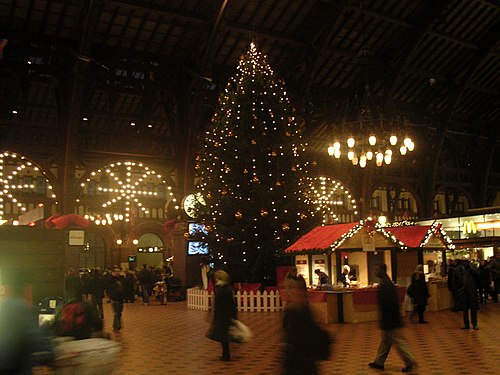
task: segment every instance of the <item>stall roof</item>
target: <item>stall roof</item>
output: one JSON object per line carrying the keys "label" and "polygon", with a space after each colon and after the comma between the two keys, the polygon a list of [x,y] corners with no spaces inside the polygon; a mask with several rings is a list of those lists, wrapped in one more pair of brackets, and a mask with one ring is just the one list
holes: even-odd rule
{"label": "stall roof", "polygon": [[300,238],[293,244],[286,249],[285,248],[285,253],[290,253],[317,250],[325,250],[329,248],[338,241],[342,239],[342,237],[360,225],[359,221],[351,223],[320,226],[316,227]]}
{"label": "stall roof", "polygon": [[[292,245],[285,249],[285,253],[290,254],[319,251],[334,250],[338,248],[347,248],[351,249],[356,248],[363,249],[362,237],[369,233],[373,240],[373,246],[376,248],[385,248],[393,246],[397,246],[402,249],[423,247],[428,248],[442,249],[453,248],[451,241],[442,229],[442,225],[436,222],[431,225],[422,226],[418,225],[406,225],[395,227],[383,227],[366,221],[351,223],[321,226],[315,228],[300,238]],[[367,229],[364,232],[359,230],[363,228]],[[386,241],[382,240],[384,237]]]}
{"label": "stall roof", "polygon": [[444,249],[453,248],[450,240],[442,228],[442,223],[435,222],[431,225],[410,225],[395,227],[381,227],[377,229],[385,235],[390,238],[402,248],[415,248],[419,247]]}

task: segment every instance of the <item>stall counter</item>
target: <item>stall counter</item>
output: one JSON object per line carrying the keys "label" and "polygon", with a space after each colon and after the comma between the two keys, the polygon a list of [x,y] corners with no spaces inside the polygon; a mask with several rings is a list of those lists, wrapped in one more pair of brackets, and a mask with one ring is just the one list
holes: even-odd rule
{"label": "stall counter", "polygon": [[[375,321],[379,319],[377,299],[377,294],[378,288],[373,287],[367,288],[343,288],[339,290],[329,291],[309,291],[309,297],[310,307],[316,321],[323,323],[341,323],[345,322],[354,323],[369,321]],[[396,287],[396,289],[401,306],[402,315],[404,315],[403,302],[406,291],[406,287]]]}
{"label": "stall counter", "polygon": [[445,281],[437,281],[433,282],[428,282],[428,289],[430,296],[428,303],[428,311],[437,311],[441,310],[450,309],[452,305],[452,299],[451,294],[448,289],[447,282]]}

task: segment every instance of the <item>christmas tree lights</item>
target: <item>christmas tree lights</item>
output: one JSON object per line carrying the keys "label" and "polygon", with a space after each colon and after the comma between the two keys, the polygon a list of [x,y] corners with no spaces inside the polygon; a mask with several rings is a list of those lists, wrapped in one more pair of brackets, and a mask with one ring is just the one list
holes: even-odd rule
{"label": "christmas tree lights", "polygon": [[303,155],[306,146],[302,141],[299,127],[283,82],[277,78],[265,58],[252,43],[247,53],[241,56],[236,74],[228,83],[225,90],[219,97],[219,106],[205,135],[202,149],[195,162],[200,179],[198,187],[207,202],[207,212],[201,218],[210,229],[208,237],[212,254],[220,265],[227,265],[236,280],[264,281],[274,276],[275,254],[320,221],[322,216],[314,210],[303,185],[299,184],[314,164],[306,161]]}

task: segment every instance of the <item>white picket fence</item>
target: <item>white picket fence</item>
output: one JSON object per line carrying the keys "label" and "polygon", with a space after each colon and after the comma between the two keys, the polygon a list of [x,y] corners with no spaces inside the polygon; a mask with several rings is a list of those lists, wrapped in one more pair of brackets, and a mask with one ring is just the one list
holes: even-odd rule
{"label": "white picket fence", "polygon": [[[265,312],[274,312],[283,310],[283,305],[279,291],[263,292],[242,292],[238,291],[235,295],[235,298],[238,311]],[[208,293],[208,291],[197,287],[193,288],[187,289],[187,304],[188,308],[206,311],[210,311],[212,309],[214,298],[214,292]]]}

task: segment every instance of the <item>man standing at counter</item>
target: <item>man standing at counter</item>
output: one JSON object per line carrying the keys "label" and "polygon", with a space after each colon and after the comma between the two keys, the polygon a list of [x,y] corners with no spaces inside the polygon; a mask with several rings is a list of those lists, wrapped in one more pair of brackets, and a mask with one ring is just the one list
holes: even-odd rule
{"label": "man standing at counter", "polygon": [[387,275],[387,268],[386,264],[378,264],[375,269],[375,274],[379,279],[378,301],[380,316],[380,325],[382,332],[382,337],[375,360],[369,363],[369,367],[383,370],[385,361],[389,353],[391,346],[394,344],[405,365],[401,372],[411,372],[417,365],[415,358],[409,351],[406,342],[401,333],[400,329],[403,325],[400,312],[400,308],[395,286]]}

